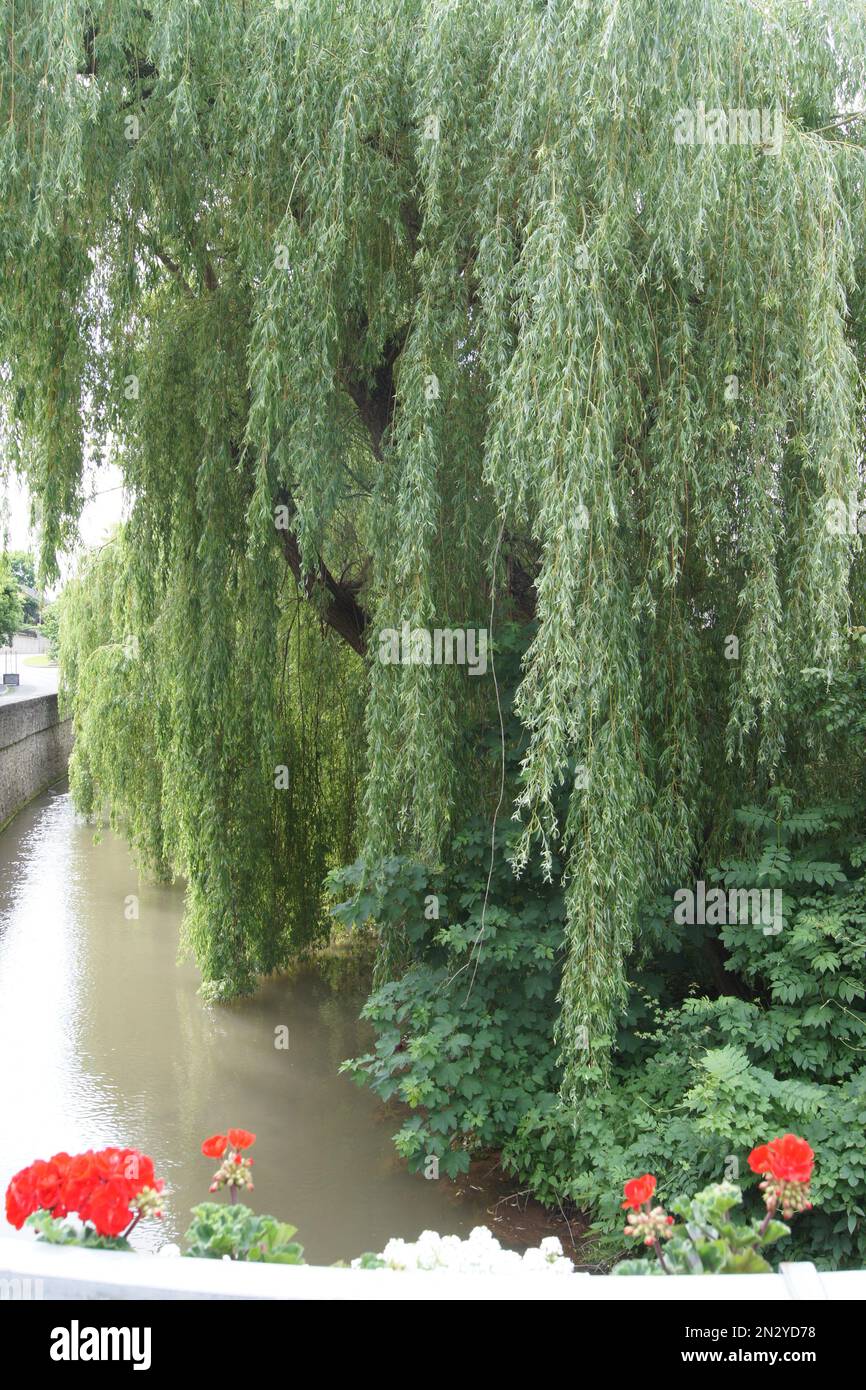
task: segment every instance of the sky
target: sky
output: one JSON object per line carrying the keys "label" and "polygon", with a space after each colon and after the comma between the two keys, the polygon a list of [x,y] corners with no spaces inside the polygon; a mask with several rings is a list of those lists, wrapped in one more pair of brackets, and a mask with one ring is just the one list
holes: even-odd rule
{"label": "sky", "polygon": [[[120,468],[113,464],[100,466],[99,471],[89,470],[86,479],[86,501],[79,520],[79,541],[81,550],[100,545],[124,513],[125,494],[121,484],[122,477]],[[3,543],[1,548],[38,551],[38,536],[30,524],[30,501],[28,491],[22,482],[11,476],[6,483],[0,482],[0,537]],[[74,573],[80,553],[68,554],[61,559],[61,573],[64,580]]]}

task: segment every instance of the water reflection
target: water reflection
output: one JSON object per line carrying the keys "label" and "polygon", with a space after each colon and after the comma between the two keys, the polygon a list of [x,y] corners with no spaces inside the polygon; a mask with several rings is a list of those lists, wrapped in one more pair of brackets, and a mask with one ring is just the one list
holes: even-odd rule
{"label": "water reflection", "polygon": [[[356,1017],[365,993],[361,979],[338,991],[327,968],[310,969],[292,978],[268,981],[255,998],[211,1009],[201,1004],[195,967],[175,962],[183,892],[140,883],[126,846],[110,832],[96,845],[92,829],[77,821],[67,792],[54,790],[34,801],[0,836],[0,1189],[14,1172],[37,1156],[116,1143],[144,1148],[172,1189],[163,1224],[140,1231],[141,1248],[181,1237],[190,1205],[204,1199],[212,1165],[198,1153],[202,1136],[236,1124],[257,1132],[254,1206],[296,1223],[309,1259],[325,1263],[380,1247],[391,1233],[413,1238],[426,1227],[463,1234],[485,1218],[482,1203],[455,1202],[445,1179],[431,1183],[402,1171],[389,1139],[398,1122],[382,1116],[376,1100],[336,1073],[341,1060],[367,1047],[369,1036]],[[131,893],[139,896],[139,920],[126,920],[125,907]],[[289,1029],[289,1050],[275,1047],[276,1029]]]}

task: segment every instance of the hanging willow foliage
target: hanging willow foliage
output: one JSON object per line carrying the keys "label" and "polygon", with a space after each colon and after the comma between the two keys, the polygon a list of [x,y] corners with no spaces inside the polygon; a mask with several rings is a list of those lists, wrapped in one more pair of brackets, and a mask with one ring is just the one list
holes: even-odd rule
{"label": "hanging willow foliage", "polygon": [[[377,662],[380,629],[487,626],[490,602],[534,625],[516,705],[528,739],[517,808],[525,829],[516,859],[566,853],[569,919],[559,1035],[569,1088],[604,1049],[641,898],[686,873],[711,807],[748,765],[771,771],[784,754],[790,689],[802,666],[832,666],[848,619],[858,539],[827,528],[827,501],[856,494],[862,469],[866,172],[863,120],[855,115],[866,88],[866,19],[860,0],[283,0],[3,1],[0,52],[0,360],[10,454],[38,497],[47,567],[76,522],[86,448],[113,452],[136,499],[128,537],[130,574],[144,609],[159,591],[163,651],[173,674],[165,728],[176,767],[173,819],[187,826],[194,937],[207,978],[232,981],[259,964],[271,900],[255,779],[270,774],[281,590],[287,566],[317,618],[370,660],[365,818],[372,853],[409,845],[431,859],[444,851],[455,805],[466,798],[466,707],[492,700],[492,686],[455,667]],[[575,782],[564,819],[554,809],[563,781]]]}
{"label": "hanging willow foliage", "polygon": [[[323,642],[318,622],[295,591],[281,596],[278,624],[278,659],[269,673],[255,673],[269,688],[270,723],[254,725],[244,719],[245,683],[254,675],[239,633],[226,679],[236,709],[231,746],[221,751],[233,758],[220,833],[235,840],[230,863],[222,865],[201,834],[215,834],[191,790],[185,696],[175,668],[177,591],[151,589],[149,612],[143,604],[130,530],[122,527],[102,549],[90,556],[61,595],[60,639],[63,697],[75,720],[76,737],[70,764],[70,783],[77,808],[99,821],[105,813],[130,842],[144,871],[160,879],[187,876],[189,889],[184,935],[204,971],[206,993],[214,999],[253,988],[257,978],[328,935],[329,923],[322,887],[326,872],[345,863],[355,851],[356,798],[360,787],[358,732],[363,722],[363,669],[357,657],[335,639]],[[219,872],[232,872],[223,891],[246,892],[243,931],[227,951],[225,934],[213,931],[211,893],[219,905]],[[196,747],[206,752],[207,736],[199,730]]]}

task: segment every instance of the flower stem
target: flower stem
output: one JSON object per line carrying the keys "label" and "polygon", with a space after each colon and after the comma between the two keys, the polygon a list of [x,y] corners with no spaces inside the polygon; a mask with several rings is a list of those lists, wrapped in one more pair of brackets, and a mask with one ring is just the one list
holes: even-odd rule
{"label": "flower stem", "polygon": [[[654,1236],[652,1244],[657,1257],[663,1272],[669,1276],[670,1271],[665,1261],[660,1242],[658,1236]],[[645,1212],[649,1215],[651,1212],[651,1201],[648,1200],[643,1204]]]}
{"label": "flower stem", "polygon": [[141,1219],[141,1213],[137,1212],[129,1225],[122,1234],[122,1239],[128,1239],[131,1233]]}
{"label": "flower stem", "polygon": [[662,1269],[665,1274],[669,1275],[671,1272],[665,1261],[660,1242],[657,1236],[653,1240],[653,1247],[657,1256]]}
{"label": "flower stem", "polygon": [[765,1233],[769,1223],[775,1213],[776,1207],[776,1201],[775,1198],[768,1204],[767,1213],[759,1229],[759,1235],[763,1236]]}

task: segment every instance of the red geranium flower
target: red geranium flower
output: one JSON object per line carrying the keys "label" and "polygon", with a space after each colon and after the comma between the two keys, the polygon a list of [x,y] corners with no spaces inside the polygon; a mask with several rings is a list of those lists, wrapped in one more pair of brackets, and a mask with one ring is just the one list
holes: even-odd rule
{"label": "red geranium flower", "polygon": [[225,1150],[228,1142],[225,1135],[213,1135],[208,1138],[202,1143],[201,1150],[204,1156],[211,1158],[221,1158]]}
{"label": "red geranium flower", "polygon": [[86,1200],[98,1179],[93,1150],[70,1157],[65,1169],[64,1188],[64,1203],[69,1211],[79,1211],[81,1203]]}
{"label": "red geranium flower", "polygon": [[40,1207],[47,1210],[51,1210],[60,1202],[62,1191],[61,1185],[62,1179],[60,1168],[52,1161],[37,1160],[31,1167],[31,1179]]}
{"label": "red geranium flower", "polygon": [[37,1160],[10,1180],[6,1194],[6,1215],[11,1224],[19,1230],[29,1215],[40,1209],[48,1211],[58,1219],[76,1211],[81,1219],[91,1221],[101,1235],[112,1236],[120,1235],[135,1218],[129,1206],[143,1190],[149,1188],[161,1193],[164,1183],[155,1178],[152,1158],[135,1150],[110,1146],[100,1151],[73,1155],[58,1153],[48,1161]]}
{"label": "red geranium flower", "polygon": [[624,1185],[624,1194],[626,1199],[622,1204],[623,1208],[629,1207],[636,1211],[640,1210],[641,1206],[652,1198],[656,1188],[656,1178],[648,1173],[640,1177],[627,1181]]}
{"label": "red geranium flower", "polygon": [[811,1178],[815,1154],[805,1139],[789,1133],[780,1138],[773,1139],[768,1146],[769,1170],[773,1177],[784,1182],[808,1183]]}
{"label": "red geranium flower", "polygon": [[117,1175],[125,1181],[131,1195],[135,1195],[144,1188],[155,1186],[153,1161],[150,1157],[134,1149],[126,1149],[119,1151],[117,1166]]}
{"label": "red geranium flower", "polygon": [[38,1203],[31,1180],[30,1167],[22,1170],[12,1178],[7,1187],[5,1199],[6,1218],[15,1229],[21,1229],[27,1218],[37,1209]]}
{"label": "red geranium flower", "polygon": [[748,1163],[753,1172],[764,1175],[770,1173],[769,1147],[766,1143],[753,1149],[748,1158]]}
{"label": "red geranium flower", "polygon": [[235,1129],[228,1130],[228,1138],[231,1145],[236,1149],[245,1149],[252,1146],[256,1140],[256,1135],[243,1129]]}
{"label": "red geranium flower", "polygon": [[91,1221],[101,1236],[120,1236],[132,1222],[134,1214],[129,1208],[129,1196],[126,1184],[122,1178],[113,1178],[98,1185],[85,1205],[85,1210],[79,1213],[83,1218]]}
{"label": "red geranium flower", "polygon": [[153,1187],[161,1191],[161,1184],[157,1186],[153,1161],[149,1156],[136,1151],[131,1151],[134,1155],[137,1169],[136,1180],[141,1187]]}

